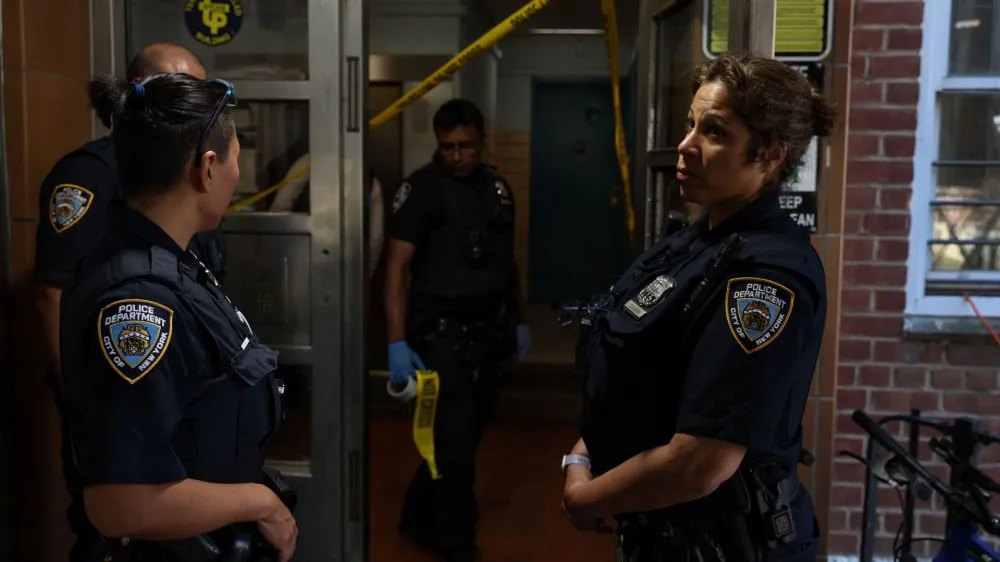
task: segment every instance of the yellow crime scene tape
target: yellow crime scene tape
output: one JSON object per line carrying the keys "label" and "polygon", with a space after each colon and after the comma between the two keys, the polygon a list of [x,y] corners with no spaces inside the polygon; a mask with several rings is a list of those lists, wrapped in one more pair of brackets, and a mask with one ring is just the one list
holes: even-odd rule
{"label": "yellow crime scene tape", "polygon": [[[408,92],[390,106],[369,121],[369,128],[375,128],[393,119],[407,107],[424,96],[442,82],[464,67],[474,58],[491,47],[501,39],[509,34],[525,21],[549,4],[552,0],[532,0],[502,22],[494,27],[463,50],[414,88]],[[231,205],[228,211],[238,211],[253,204],[284,187],[292,180],[309,171],[310,167],[306,166],[281,182]]]}
{"label": "yellow crime scene tape", "polygon": [[436,465],[434,442],[434,425],[440,388],[440,381],[439,374],[435,371],[424,371],[416,370],[417,386],[416,404],[413,423],[413,436],[414,442],[421,456],[427,463],[432,479],[437,480],[441,478]]}
{"label": "yellow crime scene tape", "polygon": [[626,220],[630,243],[634,234],[634,214],[628,166],[629,159],[625,142],[621,103],[617,22],[615,0],[601,0],[601,7],[604,18],[605,31],[604,35],[608,53],[615,123],[615,148],[623,184],[626,213]]}

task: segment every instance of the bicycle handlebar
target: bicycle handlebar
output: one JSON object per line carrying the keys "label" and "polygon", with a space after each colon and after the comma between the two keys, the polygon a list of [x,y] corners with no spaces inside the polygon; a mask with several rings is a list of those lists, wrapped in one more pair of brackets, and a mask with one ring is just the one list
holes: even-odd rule
{"label": "bicycle handlebar", "polygon": [[996,536],[1000,536],[1000,519],[993,515],[988,509],[983,507],[984,502],[975,500],[969,496],[969,491],[953,489],[923,467],[921,463],[916,459],[893,437],[880,425],[862,410],[856,410],[852,415],[852,420],[864,430],[876,442],[889,452],[907,468],[943,497],[948,504],[960,510],[982,526],[989,533]]}

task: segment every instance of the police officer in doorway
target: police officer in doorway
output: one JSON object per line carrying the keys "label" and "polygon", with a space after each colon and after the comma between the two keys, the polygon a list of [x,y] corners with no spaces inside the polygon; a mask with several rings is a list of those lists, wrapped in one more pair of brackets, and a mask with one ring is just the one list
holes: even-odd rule
{"label": "police officer in doorway", "polygon": [[779,206],[780,191],[797,173],[812,137],[826,137],[834,124],[834,111],[799,73],[777,60],[726,54],[697,68],[686,136],[678,148],[677,178],[685,201],[706,206],[707,214],[690,226],[682,226],[644,252],[606,294],[592,299],[580,339],[586,378],[580,439],[564,459],[564,510],[579,530],[602,528],[605,517],[616,517],[621,559],[639,562],[686,560],[721,561],[813,561],[816,557],[818,530],[809,493],[797,480],[797,463],[812,461],[802,446],[802,418],[824,329],[827,301],[824,269],[809,237]]}
{"label": "police officer in doorway", "polygon": [[[441,477],[434,481],[425,462],[420,466],[408,489],[399,529],[404,538],[438,545],[449,562],[475,560],[475,521],[478,512],[474,492],[474,456],[497,397],[498,363],[510,359],[521,361],[527,353],[529,332],[524,322],[514,250],[514,203],[509,186],[496,170],[480,161],[484,137],[484,117],[471,101],[454,99],[443,104],[432,120],[439,147],[431,162],[410,175],[397,190],[392,206],[387,253],[385,300],[389,343],[390,393],[408,400],[414,391],[414,368],[438,371],[441,384],[434,429],[436,464]],[[405,287],[407,269],[413,275],[408,298]]]}
{"label": "police officer in doorway", "polygon": [[[248,322],[223,293],[212,272],[190,250],[194,234],[216,228],[227,209],[237,184],[239,146],[229,108],[235,105],[235,92],[229,83],[176,74],[153,74],[134,83],[101,77],[90,83],[91,104],[114,121],[112,139],[126,207],[106,238],[85,258],[62,300],[60,334],[63,380],[67,391],[73,449],[77,458],[86,514],[117,561],[224,559],[209,556],[212,543],[226,556],[238,549],[248,550],[246,559],[288,561],[295,549],[298,528],[286,503],[292,503],[291,492],[263,467],[265,442],[275,433],[281,417],[280,384],[275,377],[277,354],[262,344]],[[259,552],[269,543],[275,550],[268,555]]]}
{"label": "police officer in doorway", "polygon": [[[35,301],[45,336],[47,355],[51,360],[46,378],[53,389],[60,414],[63,418],[64,401],[59,383],[59,304],[63,290],[73,282],[75,268],[84,256],[92,250],[108,231],[124,205],[111,138],[107,136],[89,143],[60,159],[42,183],[39,200],[40,220],[38,225],[34,275]],[[205,79],[205,70],[193,53],[181,47],[164,43],[146,46],[131,62],[128,68],[129,79],[135,81],[153,72],[184,72],[201,79]],[[69,513],[70,526],[79,539],[71,555],[72,562],[92,559],[85,551],[96,543],[96,532],[84,516],[68,437],[63,426],[62,462],[68,490],[73,500]],[[224,266],[224,242],[220,232],[216,231],[197,234],[192,245],[192,251],[206,262],[217,277],[222,277]],[[111,127],[110,115],[99,115],[106,127]]]}

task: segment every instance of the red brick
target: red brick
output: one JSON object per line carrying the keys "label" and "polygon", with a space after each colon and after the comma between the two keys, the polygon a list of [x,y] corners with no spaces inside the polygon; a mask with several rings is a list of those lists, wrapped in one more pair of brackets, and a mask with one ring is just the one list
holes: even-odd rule
{"label": "red brick", "polygon": [[910,184],[913,177],[913,165],[911,161],[894,161],[867,160],[863,161],[853,161],[848,165],[847,176],[848,185],[898,184]]}
{"label": "red brick", "polygon": [[[887,50],[900,50],[919,51],[922,45],[922,29],[888,29]],[[854,36],[857,37],[857,31]]]}
{"label": "red brick", "polygon": [[979,414],[992,415],[1000,410],[1000,394],[965,392],[951,392],[944,395],[944,410],[957,413],[972,415]]}
{"label": "red brick", "polygon": [[914,533],[914,536],[920,535],[921,536],[927,535],[942,536],[945,530],[946,517],[944,514],[932,513],[917,513],[916,518],[917,528]]}
{"label": "red brick", "polygon": [[866,108],[852,108],[850,115],[850,128],[854,131],[874,130],[881,131],[912,131],[916,128],[917,118],[916,109],[898,108]]}
{"label": "red brick", "polygon": [[948,363],[954,366],[984,366],[995,367],[1000,365],[1000,347],[992,342],[988,344],[972,345],[952,344],[948,345],[946,352]]}
{"label": "red brick", "polygon": [[[855,366],[851,365],[837,365],[837,388],[853,386],[855,383]],[[840,347],[842,348],[842,343]]]}
{"label": "red brick", "polygon": [[863,489],[860,485],[854,484],[847,484],[835,483],[831,486],[830,495],[830,502],[831,506],[855,506],[861,503],[863,495]]}
{"label": "red brick", "polygon": [[849,138],[848,151],[851,156],[877,156],[881,154],[880,141],[880,135],[850,134]]}
{"label": "red brick", "polygon": [[920,90],[919,83],[913,82],[901,82],[899,83],[887,83],[886,89],[885,99],[887,103],[902,105],[914,105],[918,102]]}
{"label": "red brick", "polygon": [[[834,439],[834,450],[838,452],[842,450],[853,452],[860,455],[864,455],[864,448],[865,442],[863,437],[859,435],[853,436],[845,436],[837,435]],[[841,464],[854,463],[854,461],[849,461],[846,459],[838,459],[834,461],[834,466]],[[834,477],[834,481],[840,481],[842,480]]]}
{"label": "red brick", "polygon": [[853,78],[857,79],[867,75],[868,63],[868,57],[856,55],[852,57],[851,64],[851,73]]}
{"label": "red brick", "polygon": [[827,515],[825,526],[821,527],[829,531],[848,530],[849,512],[847,509],[831,509]]}
{"label": "red brick", "polygon": [[846,289],[841,292],[841,308],[846,311],[863,312],[871,312],[872,295],[871,291],[860,289]]}
{"label": "red brick", "polygon": [[[835,435],[840,436],[852,436],[863,437],[865,434],[851,418],[851,414],[856,408],[847,409],[841,403],[837,406],[845,411],[837,415],[835,426]],[[864,407],[867,410],[867,401]],[[841,400],[838,397],[838,402]]]}
{"label": "red brick", "polygon": [[868,103],[873,104],[882,103],[885,89],[884,83],[880,82],[867,82],[857,81],[852,83],[851,87],[850,100],[851,105]]}
{"label": "red brick", "polygon": [[894,239],[879,239],[876,254],[876,260],[881,261],[888,261],[905,262],[908,257],[909,242],[905,239],[900,240]]}
{"label": "red brick", "polygon": [[869,261],[873,258],[875,242],[872,238],[850,238],[844,240],[843,258],[845,262],[858,261]]}
{"label": "red brick", "polygon": [[939,391],[919,391],[885,390],[872,390],[871,395],[872,405],[874,410],[889,412],[904,412],[914,408],[930,411],[936,411],[941,409],[942,395]]}
{"label": "red brick", "polygon": [[875,300],[874,311],[881,312],[895,312],[902,313],[905,307],[906,295],[904,291],[875,291]]}
{"label": "red brick", "polygon": [[880,2],[876,3],[868,2],[858,3],[855,9],[855,23],[860,26],[867,25],[919,25],[923,23],[924,8],[922,2]]}
{"label": "red brick", "polygon": [[[851,459],[849,462],[838,462],[834,463],[833,472],[833,481],[838,482],[863,482],[865,473],[865,466],[859,462]],[[856,448],[846,449],[837,445],[834,452],[838,454],[843,450],[847,450],[855,453],[864,456],[863,440],[857,439],[858,444]]]}
{"label": "red brick", "polygon": [[866,222],[867,232],[878,235],[907,235],[909,231],[909,224],[910,214],[869,213],[866,217]]}
{"label": "red brick", "polygon": [[838,354],[840,361],[845,362],[857,362],[870,360],[872,357],[872,346],[870,340],[862,339],[854,339],[842,338],[839,343]]}
{"label": "red brick", "polygon": [[859,367],[858,372],[858,384],[861,386],[884,387],[889,387],[891,380],[891,367],[879,365],[864,365]]}
{"label": "red brick", "polygon": [[[859,552],[860,546],[860,536],[857,531],[844,532],[830,531],[827,536],[827,551],[831,553],[855,553]],[[860,504],[850,504],[853,506]]]}
{"label": "red brick", "polygon": [[841,320],[841,335],[848,335],[874,337],[900,337],[902,329],[902,321],[901,317],[895,316],[860,316],[845,314]]}
{"label": "red brick", "polygon": [[862,213],[848,211],[845,213],[844,220],[844,234],[858,234],[862,232],[862,221],[863,217]]}
{"label": "red brick", "polygon": [[875,207],[878,194],[878,190],[873,187],[847,187],[845,195],[845,208],[855,210],[869,210]]}
{"label": "red brick", "polygon": [[880,51],[884,50],[886,33],[884,29],[854,29],[852,33],[852,43],[851,47],[854,52],[871,51]]}
{"label": "red brick", "polygon": [[904,55],[902,56],[879,56],[871,57],[870,61],[869,76],[880,78],[918,78],[920,75],[920,56]]}
{"label": "red brick", "polygon": [[[838,409],[852,411],[858,409],[866,409],[868,406],[868,390],[864,389],[839,389],[837,395],[837,405]],[[862,430],[855,425],[855,430],[849,430],[845,433],[854,434],[863,434]],[[849,414],[846,419],[850,420]]]}
{"label": "red brick", "polygon": [[912,364],[940,364],[943,356],[943,348],[938,344],[919,342],[885,341],[876,341],[874,355],[876,361],[882,362]]}
{"label": "red brick", "polygon": [[917,367],[895,367],[893,375],[893,385],[897,388],[917,388],[921,389],[927,387],[928,374],[925,368]]}
{"label": "red brick", "polygon": [[938,369],[931,372],[931,387],[939,389],[960,389],[963,385],[963,373],[955,369]]}
{"label": "red brick", "polygon": [[844,284],[848,286],[857,285],[862,285],[896,287],[904,285],[906,278],[906,267],[902,265],[861,264],[843,265],[842,272],[842,279]]}
{"label": "red brick", "polygon": [[884,187],[879,189],[879,208],[886,210],[901,210],[908,211],[910,207],[910,198],[913,191],[908,187],[902,188]]}
{"label": "red brick", "polygon": [[884,146],[884,152],[887,157],[911,157],[914,155],[915,141],[915,137],[908,135],[888,135],[883,138]]}
{"label": "red brick", "polygon": [[995,391],[998,387],[998,375],[995,369],[970,371],[965,374],[965,388],[969,390],[978,391]]}

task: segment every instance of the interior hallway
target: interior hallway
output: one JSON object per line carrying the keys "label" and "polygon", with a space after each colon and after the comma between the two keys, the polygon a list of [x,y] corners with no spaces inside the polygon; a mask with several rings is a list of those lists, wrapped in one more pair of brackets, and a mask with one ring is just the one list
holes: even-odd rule
{"label": "interior hallway", "polygon": [[[574,443],[579,434],[573,425],[530,422],[501,421],[489,427],[479,452],[477,467],[477,496],[480,508],[478,544],[483,553],[481,562],[545,562],[563,560],[604,562],[612,559],[614,544],[613,536],[578,532],[566,521],[561,509],[563,479],[559,469],[560,458]],[[377,416],[372,418],[370,428],[370,562],[436,562],[435,554],[421,551],[398,537],[396,527],[404,493],[420,459],[412,442],[412,419]]]}

